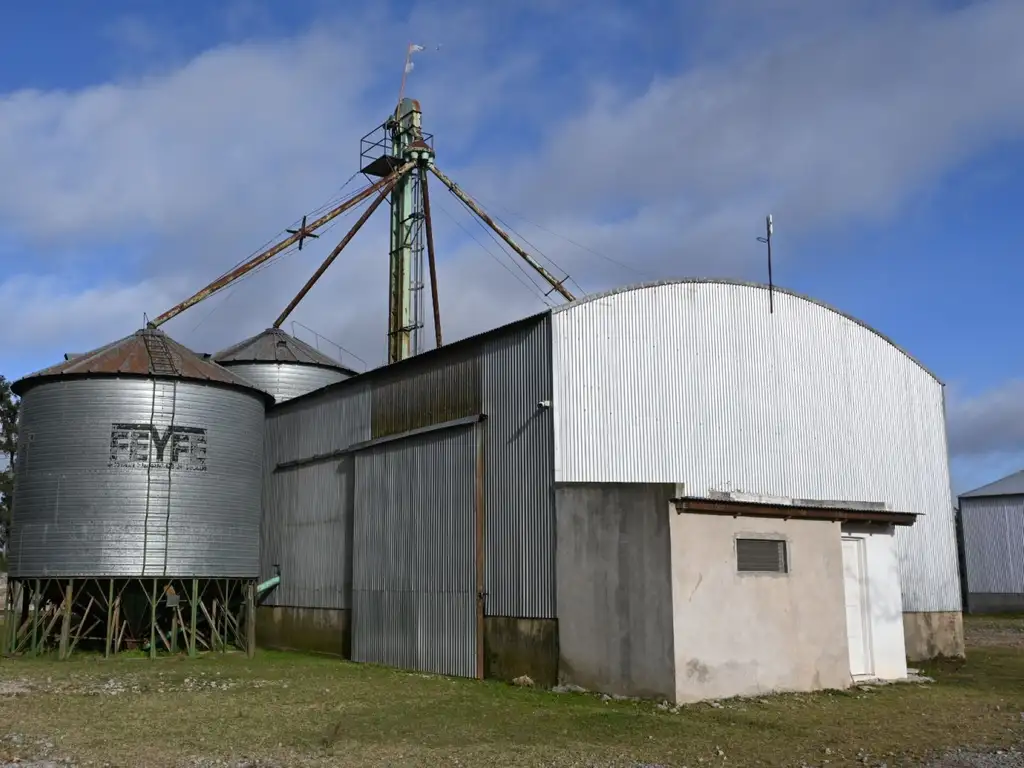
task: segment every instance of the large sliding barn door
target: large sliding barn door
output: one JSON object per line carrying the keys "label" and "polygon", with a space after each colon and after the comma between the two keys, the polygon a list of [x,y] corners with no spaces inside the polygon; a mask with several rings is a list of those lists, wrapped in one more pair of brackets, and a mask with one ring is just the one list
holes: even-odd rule
{"label": "large sliding barn door", "polygon": [[355,510],[353,530],[353,583],[352,656],[354,660],[448,675],[472,677],[482,675],[478,596],[478,502],[478,459],[481,448],[480,424],[436,431],[372,447],[355,454]]}

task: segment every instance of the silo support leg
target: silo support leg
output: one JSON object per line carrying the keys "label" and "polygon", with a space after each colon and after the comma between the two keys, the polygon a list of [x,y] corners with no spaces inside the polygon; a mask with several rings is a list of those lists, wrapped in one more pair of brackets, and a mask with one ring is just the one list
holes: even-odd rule
{"label": "silo support leg", "polygon": [[255,654],[255,626],[256,622],[255,609],[255,584],[251,582],[246,587],[246,653],[248,658],[253,658]]}
{"label": "silo support leg", "polygon": [[74,589],[74,580],[69,580],[65,589],[65,595],[62,607],[62,622],[59,646],[59,659],[63,660],[68,658],[70,654],[69,644],[70,640],[71,620],[71,610],[73,601]]}
{"label": "silo support leg", "polygon": [[111,651],[112,641],[115,628],[114,593],[114,579],[109,579],[108,589],[107,612],[107,616],[105,638],[105,646],[104,657],[109,658]]}
{"label": "silo support leg", "polygon": [[13,608],[14,598],[14,591],[16,583],[9,580],[7,586],[4,629],[4,653],[13,652],[13,637],[15,636],[14,625],[14,612]]}
{"label": "silo support leg", "polygon": [[36,579],[34,587],[34,594],[31,596],[34,601],[32,623],[32,631],[31,652],[34,657],[38,651],[38,635],[40,612],[42,608],[40,580]]}
{"label": "silo support leg", "polygon": [[151,659],[155,659],[156,655],[156,633],[157,629],[156,622],[156,610],[158,595],[158,583],[157,579],[152,579],[152,591],[150,603],[150,631],[149,650]]}
{"label": "silo support leg", "polygon": [[191,610],[190,623],[189,645],[188,652],[190,656],[196,657],[196,638],[199,597],[199,581],[195,577],[192,581],[192,589],[190,605]]}
{"label": "silo support leg", "polygon": [[222,650],[222,643],[218,627],[217,613],[218,609],[218,601],[214,599],[212,605],[212,611],[207,609],[205,605],[199,604],[209,627],[210,651]]}

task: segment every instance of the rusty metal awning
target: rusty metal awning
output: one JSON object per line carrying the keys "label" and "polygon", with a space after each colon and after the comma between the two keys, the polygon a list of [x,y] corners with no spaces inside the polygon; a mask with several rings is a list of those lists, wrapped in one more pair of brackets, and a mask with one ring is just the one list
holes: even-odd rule
{"label": "rusty metal awning", "polygon": [[677,513],[720,515],[739,517],[753,517],[848,522],[876,523],[909,526],[915,522],[918,515],[914,513],[891,511],[878,507],[861,507],[839,503],[799,501],[795,500],[793,504],[727,499],[719,499],[696,497],[680,497],[671,499]]}

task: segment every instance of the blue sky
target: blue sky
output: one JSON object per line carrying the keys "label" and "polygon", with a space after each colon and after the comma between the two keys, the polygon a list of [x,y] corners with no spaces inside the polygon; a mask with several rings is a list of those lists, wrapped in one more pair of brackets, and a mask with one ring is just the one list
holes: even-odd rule
{"label": "blue sky", "polygon": [[[589,291],[653,276],[702,275],[764,279],[764,253],[756,241],[767,209],[776,216],[776,280],[856,315],[896,340],[947,382],[955,485],[962,491],[1024,466],[1024,357],[1020,353],[1023,218],[1015,213],[1024,190],[1024,51],[1024,5],[1008,0],[883,3],[875,0],[577,3],[543,0],[497,5],[445,2],[360,5],[296,0],[289,2],[80,3],[62,0],[42,11],[25,4],[6,10],[0,37],[0,300],[21,322],[0,353],[0,371],[12,378],[130,331],[253,251],[307,211],[331,199],[356,168],[359,137],[379,123],[394,101],[407,42],[423,43],[408,89],[424,103],[426,127],[437,135],[438,163]],[[463,231],[477,226],[450,200],[436,202],[442,290],[449,335],[470,333],[544,307],[540,297],[518,284]],[[382,356],[386,276],[381,224],[373,221],[295,316],[374,364]],[[208,303],[172,322],[170,332],[189,346],[209,351],[263,328],[331,245],[319,243]]]}

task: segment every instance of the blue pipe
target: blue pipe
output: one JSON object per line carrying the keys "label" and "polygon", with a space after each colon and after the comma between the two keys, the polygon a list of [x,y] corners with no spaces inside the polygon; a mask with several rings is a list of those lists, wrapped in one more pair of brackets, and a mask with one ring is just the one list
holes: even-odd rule
{"label": "blue pipe", "polygon": [[260,584],[256,588],[256,596],[257,598],[263,593],[280,584],[281,580],[280,575],[277,575]]}

